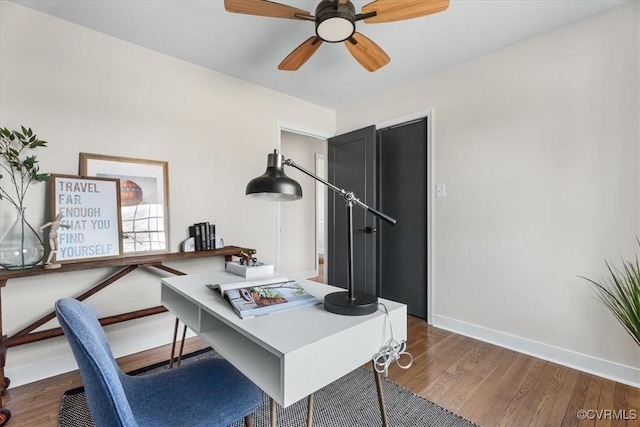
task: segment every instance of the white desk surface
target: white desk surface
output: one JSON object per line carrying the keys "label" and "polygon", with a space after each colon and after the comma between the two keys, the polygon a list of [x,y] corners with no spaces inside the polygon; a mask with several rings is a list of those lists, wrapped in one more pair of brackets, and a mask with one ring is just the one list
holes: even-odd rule
{"label": "white desk surface", "polygon": [[[389,331],[382,308],[375,313],[364,316],[342,316],[325,311],[322,302],[325,295],[343,289],[291,276],[321,302],[317,305],[242,320],[223,299],[206,287],[206,283],[224,283],[244,280],[243,278],[223,271],[216,271],[211,273],[162,278],[162,303],[181,320],[208,342],[228,360],[281,405],[286,406],[312,393],[369,361],[372,357],[389,338]],[[388,310],[392,321],[395,340],[406,340],[406,305],[380,298]]]}

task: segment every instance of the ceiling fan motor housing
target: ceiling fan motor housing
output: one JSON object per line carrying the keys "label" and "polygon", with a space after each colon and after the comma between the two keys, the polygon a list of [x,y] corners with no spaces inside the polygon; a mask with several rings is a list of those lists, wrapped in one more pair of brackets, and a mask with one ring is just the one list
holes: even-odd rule
{"label": "ceiling fan motor housing", "polygon": [[316,17],[315,24],[317,36],[326,42],[333,43],[342,42],[348,39],[354,34],[356,17],[355,8],[351,1],[347,1],[343,4],[337,0],[323,0],[317,5],[315,16]]}

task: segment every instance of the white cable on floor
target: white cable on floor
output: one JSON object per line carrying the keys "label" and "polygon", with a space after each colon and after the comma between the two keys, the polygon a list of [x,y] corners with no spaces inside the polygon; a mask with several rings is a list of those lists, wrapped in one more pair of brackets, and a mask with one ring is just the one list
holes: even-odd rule
{"label": "white cable on floor", "polygon": [[[407,369],[411,367],[413,362],[413,357],[410,353],[406,351],[406,341],[399,342],[395,340],[391,322],[387,307],[383,303],[378,304],[383,307],[385,314],[385,322],[388,324],[390,333],[390,338],[373,357],[372,359],[376,372],[383,374],[388,377],[388,370],[390,365],[394,362],[402,369]],[[404,364],[400,363],[400,359],[404,354],[409,358],[408,363]]]}

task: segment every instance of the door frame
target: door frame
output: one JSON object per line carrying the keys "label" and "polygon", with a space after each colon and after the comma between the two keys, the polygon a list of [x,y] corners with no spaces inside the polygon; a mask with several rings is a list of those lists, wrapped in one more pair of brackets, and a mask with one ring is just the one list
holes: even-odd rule
{"label": "door frame", "polygon": [[434,290],[434,285],[435,277],[434,270],[435,258],[434,211],[435,203],[434,180],[434,167],[435,163],[434,148],[434,108],[418,111],[406,115],[381,122],[375,124],[377,130],[391,127],[424,118],[426,118],[427,126],[427,145],[426,149],[427,153],[427,260],[427,324],[433,324]]}
{"label": "door frame", "polygon": [[[316,259],[316,266],[317,274],[319,274],[319,253],[320,255],[319,247],[318,236],[322,230],[323,236],[323,258],[326,263],[326,247],[327,229],[326,225],[327,203],[327,191],[323,191],[323,204],[324,208],[322,214],[323,221],[321,227],[319,223],[319,193],[318,188],[327,189],[321,182],[316,182]],[[322,178],[326,178],[327,168],[326,157],[325,153],[315,153],[315,166],[314,173]],[[323,166],[321,173],[320,162]],[[326,148],[327,144],[325,144],[325,152]]]}
{"label": "door frame", "polygon": [[[333,136],[324,132],[294,124],[292,124],[277,120],[276,123],[276,148],[280,153],[281,149],[281,136],[283,131],[323,140],[325,141],[324,146],[323,155],[327,156],[327,139]],[[274,267],[276,272],[279,271],[282,262],[281,259],[282,238],[281,233],[281,202],[275,202],[275,238]],[[318,272],[318,259],[315,260],[316,276]],[[326,225],[325,227],[325,242],[326,240]],[[312,179],[306,177],[303,179]],[[316,252],[317,250],[317,241],[316,243]],[[289,172],[285,169],[285,173]],[[326,161],[325,166],[326,169]]]}

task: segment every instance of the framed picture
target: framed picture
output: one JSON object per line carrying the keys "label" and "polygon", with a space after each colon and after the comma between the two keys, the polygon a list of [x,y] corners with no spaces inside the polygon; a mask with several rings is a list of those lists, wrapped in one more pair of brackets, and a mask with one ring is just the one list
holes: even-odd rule
{"label": "framed picture", "polygon": [[[122,251],[119,180],[107,178],[87,178],[76,176],[52,174],[49,178],[49,184],[52,212],[52,222],[46,225],[50,227],[48,232],[50,248],[54,254],[56,263],[76,262],[91,259],[121,257]],[[52,261],[51,254],[48,261]]]}
{"label": "framed picture", "polygon": [[168,182],[168,162],[85,153],[80,153],[80,175],[90,177],[116,178],[120,180],[121,212],[123,255],[137,255],[153,252],[167,252],[169,248],[169,205]]}

